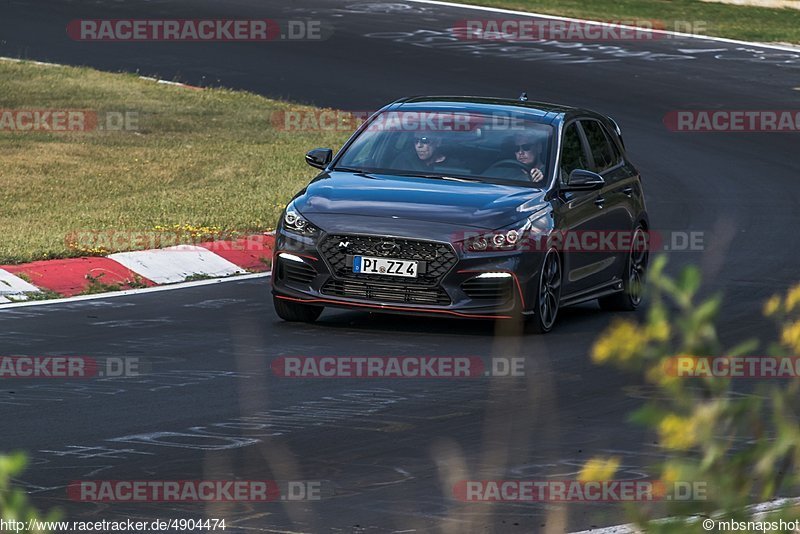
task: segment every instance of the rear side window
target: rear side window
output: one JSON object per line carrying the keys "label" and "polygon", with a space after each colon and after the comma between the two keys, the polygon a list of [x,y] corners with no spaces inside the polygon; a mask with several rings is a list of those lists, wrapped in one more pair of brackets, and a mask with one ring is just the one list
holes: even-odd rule
{"label": "rear side window", "polygon": [[585,169],[587,165],[585,160],[583,148],[578,130],[577,123],[574,122],[565,129],[562,146],[561,169],[564,176],[568,176],[573,170],[581,168]]}
{"label": "rear side window", "polygon": [[590,120],[583,120],[582,124],[594,161],[594,167],[588,170],[600,173],[620,162],[620,156],[602,125],[598,121]]}

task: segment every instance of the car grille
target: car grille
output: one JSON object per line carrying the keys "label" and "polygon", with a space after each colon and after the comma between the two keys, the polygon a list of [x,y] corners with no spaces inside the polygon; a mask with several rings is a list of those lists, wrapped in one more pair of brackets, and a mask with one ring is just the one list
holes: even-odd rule
{"label": "car grille", "polygon": [[305,263],[280,259],[279,262],[279,267],[278,278],[291,283],[310,284],[317,275],[317,271],[311,266]]}
{"label": "car grille", "polygon": [[436,305],[449,305],[451,301],[448,295],[441,287],[428,289],[405,285],[396,285],[370,281],[360,282],[345,280],[329,280],[322,289],[322,293],[339,297],[381,302],[391,302],[411,304]]}
{"label": "car grille", "polygon": [[472,299],[481,300],[506,300],[512,296],[512,282],[511,278],[479,278],[475,277],[461,284],[461,287],[465,294]]}
{"label": "car grille", "polygon": [[[364,281],[371,280],[378,282],[386,282],[386,276],[351,272],[352,268],[347,266],[347,255],[358,255],[415,260],[425,262],[425,272],[420,272],[416,278],[403,279],[403,284],[432,287],[438,284],[444,275],[455,265],[457,258],[454,249],[447,243],[375,236],[349,235],[329,235],[323,239],[319,245],[319,251],[329,264],[336,278],[340,278]],[[387,251],[383,248],[388,244],[397,245],[393,250]],[[347,247],[339,247],[340,243],[350,243]]]}

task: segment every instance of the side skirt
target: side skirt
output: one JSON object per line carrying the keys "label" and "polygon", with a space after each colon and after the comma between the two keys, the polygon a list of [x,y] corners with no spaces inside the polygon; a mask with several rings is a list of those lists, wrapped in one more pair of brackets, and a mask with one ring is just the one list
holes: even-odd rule
{"label": "side skirt", "polygon": [[562,306],[568,306],[577,304],[602,297],[614,294],[623,291],[623,281],[619,279],[615,279],[610,281],[588,289],[562,297],[560,304]]}

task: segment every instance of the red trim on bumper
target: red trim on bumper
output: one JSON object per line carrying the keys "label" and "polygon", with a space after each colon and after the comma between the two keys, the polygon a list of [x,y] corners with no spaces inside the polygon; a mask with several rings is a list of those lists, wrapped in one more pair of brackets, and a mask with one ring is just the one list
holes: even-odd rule
{"label": "red trim on bumper", "polygon": [[378,309],[385,309],[399,311],[406,311],[418,313],[434,313],[454,315],[460,317],[482,319],[511,319],[513,316],[499,315],[487,315],[467,314],[450,310],[433,310],[417,308],[408,308],[396,306],[376,305],[346,302],[327,299],[303,299],[290,297],[279,295],[275,295],[276,298],[303,303],[315,303],[313,302],[327,303],[349,307],[364,307]]}

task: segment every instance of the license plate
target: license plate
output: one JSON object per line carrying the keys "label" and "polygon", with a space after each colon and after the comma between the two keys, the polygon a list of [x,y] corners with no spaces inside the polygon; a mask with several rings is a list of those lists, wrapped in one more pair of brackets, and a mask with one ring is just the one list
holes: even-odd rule
{"label": "license plate", "polygon": [[418,261],[372,257],[362,256],[353,256],[353,273],[374,274],[392,276],[417,278]]}

